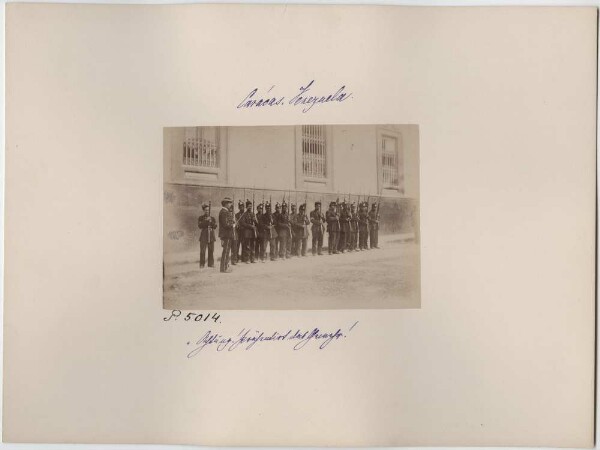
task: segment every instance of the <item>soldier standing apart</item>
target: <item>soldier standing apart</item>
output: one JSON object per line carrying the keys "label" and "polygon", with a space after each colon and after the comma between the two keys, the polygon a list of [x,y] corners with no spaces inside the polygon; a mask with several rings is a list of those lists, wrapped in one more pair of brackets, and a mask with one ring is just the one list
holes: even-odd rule
{"label": "soldier standing apart", "polygon": [[339,219],[340,223],[340,236],[337,248],[342,254],[347,250],[347,246],[349,241],[350,229],[350,216],[346,202],[344,201],[341,205],[341,210]]}
{"label": "soldier standing apart", "polygon": [[324,232],[323,228],[325,222],[325,218],[321,211],[321,202],[317,201],[315,204],[315,208],[310,214],[310,221],[312,224],[312,252],[313,256],[317,254],[322,255],[323,236]]}
{"label": "soldier standing apart", "polygon": [[254,256],[254,243],[257,236],[256,227],[256,219],[254,214],[252,211],[252,202],[247,199],[246,206],[246,211],[243,213],[239,222],[240,228],[242,235],[242,261],[247,264],[251,263],[255,263]]}
{"label": "soldier standing apart", "polygon": [[336,246],[339,239],[340,225],[339,220],[339,216],[336,210],[336,202],[331,202],[329,206],[329,210],[326,212],[327,230],[329,234],[328,239],[328,249],[329,255],[339,253]]}
{"label": "soldier standing apart", "polygon": [[240,227],[239,223],[241,218],[244,213],[244,204],[240,199],[238,202],[238,207],[239,211],[235,215],[236,227],[235,225],[236,237],[232,244],[232,255],[231,257],[232,261],[232,265],[236,265],[241,258],[241,253],[242,241]]}
{"label": "soldier standing apart", "polygon": [[296,250],[296,256],[306,256],[307,243],[308,235],[308,225],[311,223],[305,213],[306,208],[306,204],[302,204],[299,208],[299,213],[295,216],[294,229],[294,238],[296,242],[294,246]]}
{"label": "soldier standing apart", "polygon": [[368,228],[368,215],[367,211],[368,205],[366,202],[359,205],[358,222],[359,246],[359,250],[367,250]]}
{"label": "soldier standing apart", "polygon": [[375,248],[379,250],[378,243],[379,215],[377,209],[377,203],[373,203],[371,210],[368,215],[369,219],[370,244],[371,249]]}
{"label": "soldier standing apart", "polygon": [[216,220],[210,216],[209,209],[210,209],[209,205],[205,203],[202,207],[204,214],[198,218],[198,227],[200,230],[200,268],[205,267],[206,255],[208,249],[208,267],[214,267],[214,249],[215,235],[214,231],[217,227]]}
{"label": "soldier standing apart", "polygon": [[288,211],[287,210],[287,204],[283,201],[281,209],[281,213],[277,214],[275,219],[277,228],[278,238],[279,258],[284,260],[290,257],[288,250],[288,243],[291,238],[291,229]]}
{"label": "soldier standing apart", "polygon": [[350,227],[350,231],[348,245],[348,251],[358,251],[357,245],[358,231],[358,216],[356,210],[356,206],[353,202],[350,207],[350,221],[349,223]]}
{"label": "soldier standing apart", "polygon": [[268,201],[265,208],[266,212],[261,215],[259,220],[261,237],[262,241],[261,248],[261,259],[263,262],[266,258],[266,250],[267,242],[269,245],[269,254],[271,262],[277,260],[277,231],[275,230],[274,219],[271,209],[271,205]]}
{"label": "soldier standing apart", "polygon": [[296,221],[297,214],[296,209],[296,204],[291,203],[291,212],[289,216],[290,223],[291,227],[291,238],[288,242],[288,257],[297,255],[297,250],[296,243],[297,245],[295,234],[296,231],[294,225]]}
{"label": "soldier standing apart", "polygon": [[220,267],[220,272],[227,273],[231,272],[231,268],[229,268],[229,254],[233,250],[231,246],[234,239],[236,238],[235,233],[235,222],[232,201],[229,197],[225,197],[222,201],[222,208],[219,214],[219,236],[221,240],[222,249],[222,253]]}

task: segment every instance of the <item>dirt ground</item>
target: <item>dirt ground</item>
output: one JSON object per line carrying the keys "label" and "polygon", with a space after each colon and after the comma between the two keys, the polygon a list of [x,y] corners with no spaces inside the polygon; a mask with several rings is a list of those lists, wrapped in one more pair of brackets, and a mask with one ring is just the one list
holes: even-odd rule
{"label": "dirt ground", "polygon": [[232,267],[233,273],[220,273],[218,267],[218,256],[221,250],[220,244],[215,245],[215,268],[199,268],[197,262],[172,263],[165,267],[164,294],[164,308],[169,309],[191,310],[200,309],[352,309],[420,308],[420,278],[419,247],[417,243],[388,240],[378,249],[334,255],[296,257],[288,260],[249,264],[242,263]]}

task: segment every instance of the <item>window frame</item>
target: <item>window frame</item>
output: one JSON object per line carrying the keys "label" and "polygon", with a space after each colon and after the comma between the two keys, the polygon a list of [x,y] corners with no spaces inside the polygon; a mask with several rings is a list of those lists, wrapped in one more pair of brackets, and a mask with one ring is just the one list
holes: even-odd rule
{"label": "window frame", "polygon": [[219,144],[217,153],[218,163],[218,167],[198,166],[185,164],[184,159],[184,144],[186,133],[186,129],[193,128],[202,128],[200,127],[177,127],[165,129],[165,136],[168,140],[168,144],[170,148],[170,177],[172,182],[196,185],[226,185],[228,180],[228,131],[227,127],[214,126],[218,133]]}
{"label": "window frame", "polygon": [[[404,195],[405,191],[404,156],[404,150],[402,133],[394,129],[385,127],[378,127],[376,143],[377,149],[376,153],[377,157],[377,178],[378,192],[383,194]],[[383,167],[383,142],[384,138],[391,138],[396,139],[396,159],[398,179],[398,186],[384,186]]]}
{"label": "window frame", "polygon": [[[296,189],[327,192],[333,190],[333,135],[331,125],[319,124],[305,124],[296,126],[295,127],[296,179]],[[312,177],[304,174],[303,132],[302,126],[319,126],[324,128],[325,142],[325,168],[326,170],[325,177]]]}

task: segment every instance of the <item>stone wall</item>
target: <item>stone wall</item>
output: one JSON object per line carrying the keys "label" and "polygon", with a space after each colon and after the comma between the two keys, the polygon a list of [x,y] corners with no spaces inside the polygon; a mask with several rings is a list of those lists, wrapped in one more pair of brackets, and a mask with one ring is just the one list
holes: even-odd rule
{"label": "stone wall", "polygon": [[[212,204],[211,209],[211,215],[217,219],[223,197],[228,196],[235,199],[236,209],[238,200],[244,198],[252,200],[253,196],[256,204],[260,203],[263,199],[281,203],[284,191],[243,189],[227,187],[199,186],[165,183],[163,203],[164,253],[174,253],[190,251],[198,247],[199,231],[197,224],[198,216],[202,213],[201,204],[210,200]],[[382,198],[380,209],[381,223],[381,234],[414,233],[416,222],[418,225],[418,201],[411,198]],[[337,200],[338,194],[307,193],[291,191],[284,194],[287,202],[291,196],[291,202],[302,203],[306,200],[308,204],[308,212],[314,209],[314,202],[320,200],[325,211],[330,201]],[[352,194],[351,201],[357,202],[358,197]],[[371,198],[371,204],[376,199]],[[344,199],[343,194],[339,200]],[[361,201],[366,199],[361,196]]]}

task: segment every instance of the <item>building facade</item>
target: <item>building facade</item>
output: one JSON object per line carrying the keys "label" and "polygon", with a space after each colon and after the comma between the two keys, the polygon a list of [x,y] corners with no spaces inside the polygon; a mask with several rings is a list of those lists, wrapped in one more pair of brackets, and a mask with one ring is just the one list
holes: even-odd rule
{"label": "building facade", "polygon": [[254,200],[256,204],[262,201],[282,202],[284,198],[297,203],[308,202],[308,211],[313,210],[313,203],[320,199],[325,210],[328,202],[337,199],[355,202],[369,200],[370,204],[381,198],[381,233],[418,233],[419,179],[419,130],[417,125],[302,125],[296,126],[224,127],[181,127],[164,129],[164,253],[182,252],[195,249],[198,238],[197,220],[203,202],[211,202],[213,216],[219,212],[221,199],[225,196],[235,198],[236,208],[239,199]]}

